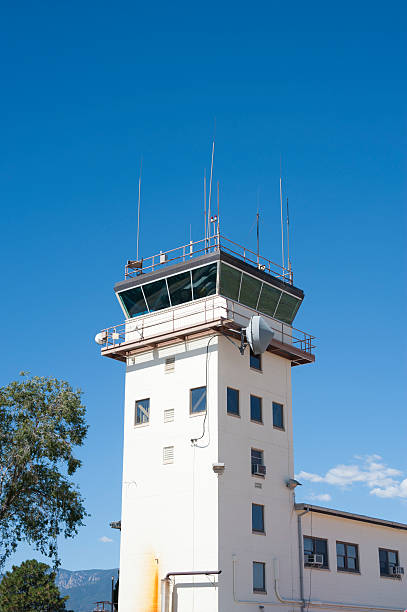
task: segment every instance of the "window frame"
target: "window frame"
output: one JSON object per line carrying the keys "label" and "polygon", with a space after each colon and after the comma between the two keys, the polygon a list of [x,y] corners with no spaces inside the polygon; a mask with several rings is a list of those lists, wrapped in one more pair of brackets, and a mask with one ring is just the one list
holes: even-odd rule
{"label": "window frame", "polygon": [[[240,396],[239,389],[227,386],[226,391],[226,412],[228,415],[240,418]],[[233,412],[229,411],[228,406],[229,408],[229,390],[237,393],[237,412]]]}
{"label": "window frame", "polygon": [[[251,471],[251,475],[256,477],[265,478],[265,476],[260,474],[254,474],[253,467],[255,465],[265,465],[264,462],[264,450],[252,447],[251,446],[250,453]],[[257,464],[258,463],[253,463],[252,458],[252,451],[256,452],[261,453],[261,463]]]}
{"label": "window frame", "polygon": [[[134,423],[134,427],[138,427],[148,425],[150,422],[150,398],[141,398],[143,399],[135,400]],[[138,405],[142,402],[148,402],[148,416],[147,420],[142,421],[138,422],[137,419]]]}
{"label": "window frame", "polygon": [[388,570],[389,570],[390,566],[390,564],[388,558],[388,553],[395,553],[396,557],[396,564],[391,564],[391,566],[395,566],[396,567],[400,565],[399,555],[399,551],[394,549],[390,549],[379,547],[378,551],[379,553],[379,571],[380,577],[388,578],[392,578],[399,579],[399,576],[389,572],[389,571],[387,573],[382,573],[380,559],[380,552],[385,552],[386,554],[387,566]]}
{"label": "window frame", "polygon": [[[265,594],[267,593],[266,584],[266,562],[254,561],[252,563],[252,580],[253,592],[256,593],[261,593]],[[255,564],[257,565],[261,565],[262,567],[262,578],[263,588],[257,588],[255,587],[254,574],[254,568]]]}
{"label": "window frame", "polygon": [[[336,541],[336,547],[337,567],[337,571],[341,572],[360,573],[359,554],[359,544],[342,541]],[[355,556],[356,564],[356,568],[348,568],[348,558],[354,558],[349,556],[347,552],[348,546],[353,546],[356,550],[356,558]],[[345,549],[345,555],[339,555],[338,552],[337,547],[338,543],[344,545]],[[344,567],[338,567],[338,557],[344,557]]]}
{"label": "window frame", "polygon": [[[252,394],[250,394],[250,420],[251,422],[264,425],[263,416],[263,398],[259,396]],[[254,419],[252,416],[252,398],[256,398],[256,399],[260,400],[260,420]]]}
{"label": "window frame", "polygon": [[[204,386],[194,387],[195,388],[190,388],[189,396],[190,396],[189,406],[189,410],[190,416],[201,415],[206,413],[207,409],[207,389],[205,384]],[[192,396],[192,392],[200,389],[205,389],[205,409],[203,410],[193,411]]]}
{"label": "window frame", "polygon": [[[285,405],[279,402],[273,401],[272,404],[272,410],[273,428],[281,431],[285,431],[284,407],[284,406]],[[281,426],[274,423],[274,407],[276,406],[280,406],[281,408],[281,420],[282,424]]]}
{"label": "window frame", "polygon": [[[258,503],[252,502],[251,506],[252,508],[252,533],[255,534],[265,535],[266,534],[265,527],[265,508],[264,504],[260,504]],[[253,522],[253,510],[254,506],[261,508],[262,529],[255,529]]]}
{"label": "window frame", "polygon": [[[254,354],[251,348],[250,347],[249,360],[250,369],[262,373],[262,356],[261,354],[257,355]],[[259,364],[259,367],[257,367],[252,363],[256,360]]]}
{"label": "window frame", "polygon": [[[322,538],[314,536],[310,536],[304,535],[302,544],[303,546],[304,566],[305,568],[320,569],[329,570],[329,559],[328,542],[328,538]],[[325,542],[326,550],[326,556],[324,553],[324,562],[322,566],[317,567],[312,564],[305,561],[305,554],[322,554],[317,552],[315,545],[317,541]],[[311,553],[305,553],[305,539],[309,539],[313,541],[313,549]]]}

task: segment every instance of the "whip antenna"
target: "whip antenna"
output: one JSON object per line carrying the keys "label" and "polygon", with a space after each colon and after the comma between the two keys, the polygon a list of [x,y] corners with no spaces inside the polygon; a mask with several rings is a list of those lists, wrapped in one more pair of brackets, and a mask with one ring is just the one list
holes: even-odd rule
{"label": "whip antenna", "polygon": [[281,223],[281,233],[282,255],[282,262],[283,274],[283,278],[284,280],[285,273],[285,269],[284,248],[284,233],[283,212],[282,190],[282,188],[281,165],[281,156],[280,159],[280,201]]}
{"label": "whip antenna", "polygon": [[142,164],[142,159],[141,157],[140,166],[140,170],[138,186],[138,207],[137,228],[137,249],[136,247],[137,255],[137,261],[139,261],[139,245],[140,223],[140,214],[141,192],[141,186]]}

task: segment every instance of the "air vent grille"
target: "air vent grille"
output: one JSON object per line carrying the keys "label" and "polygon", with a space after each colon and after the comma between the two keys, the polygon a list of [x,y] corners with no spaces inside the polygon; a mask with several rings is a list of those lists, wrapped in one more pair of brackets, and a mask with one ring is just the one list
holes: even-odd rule
{"label": "air vent grille", "polygon": [[171,357],[166,358],[165,363],[165,372],[173,372],[175,369],[175,356],[171,356]]}
{"label": "air vent grille", "polygon": [[174,461],[174,446],[163,447],[163,463],[166,464],[173,463]]}
{"label": "air vent grille", "polygon": [[174,421],[174,418],[175,412],[173,408],[171,409],[164,410],[164,422],[166,423]]}

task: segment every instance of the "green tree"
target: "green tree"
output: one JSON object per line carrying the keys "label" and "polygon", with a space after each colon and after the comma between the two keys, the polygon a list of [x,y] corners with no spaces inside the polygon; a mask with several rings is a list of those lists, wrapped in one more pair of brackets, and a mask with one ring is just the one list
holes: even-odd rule
{"label": "green tree", "polygon": [[66,610],[65,602],[69,597],[61,597],[58,589],[55,583],[55,572],[50,571],[49,565],[33,560],[27,560],[19,566],[13,566],[11,571],[5,574],[0,585],[0,612],[58,612]]}
{"label": "green tree", "polygon": [[25,376],[20,381],[14,381],[4,387],[0,387],[0,568],[17,547],[20,541],[25,540],[42,553],[54,559],[54,563],[58,566],[57,536],[74,537],[86,514],[80,492],[70,478],[82,464],[73,454],[73,447],[82,445],[86,435],[85,408],[81,403],[81,391],[73,390],[67,382],[51,378]]}

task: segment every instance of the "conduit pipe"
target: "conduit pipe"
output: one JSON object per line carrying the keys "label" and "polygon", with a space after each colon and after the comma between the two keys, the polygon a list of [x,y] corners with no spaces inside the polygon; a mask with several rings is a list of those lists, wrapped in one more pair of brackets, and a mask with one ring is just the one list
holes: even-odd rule
{"label": "conduit pipe", "polygon": [[235,603],[244,604],[256,604],[260,606],[278,606],[282,604],[291,606],[302,607],[334,608],[348,610],[357,610],[365,612],[373,611],[376,612],[405,612],[400,608],[395,608],[355,604],[349,604],[341,602],[310,601],[302,599],[297,600],[293,599],[287,599],[282,597],[279,592],[278,583],[279,578],[278,576],[279,570],[277,558],[273,561],[274,569],[274,588],[276,597],[278,601],[264,601],[252,599],[250,600],[241,600],[236,597],[235,581],[235,572],[236,556],[232,557],[232,572],[233,596]]}
{"label": "conduit pipe", "polygon": [[169,612],[170,594],[170,577],[183,576],[206,575],[206,576],[215,575],[219,575],[221,572],[221,570],[211,571],[205,570],[203,571],[197,571],[175,572],[168,572],[165,577],[165,578],[161,580],[161,612]]}
{"label": "conduit pipe", "polygon": [[[299,566],[300,588],[300,599],[304,601],[304,563],[303,546],[302,523],[302,517],[310,511],[309,507],[303,510],[303,512],[299,513],[297,517],[298,537],[299,561]],[[304,612],[305,608],[302,604],[301,611]]]}

